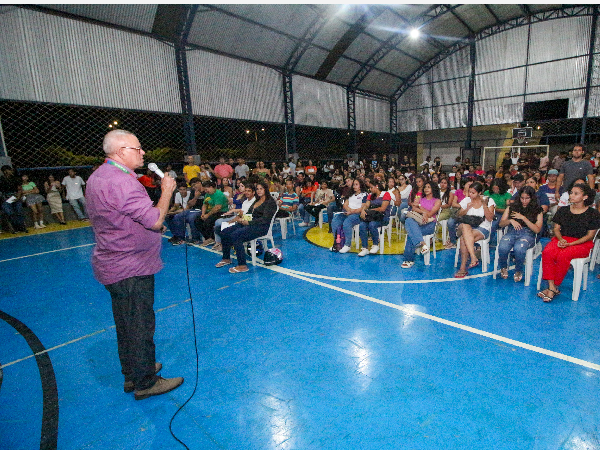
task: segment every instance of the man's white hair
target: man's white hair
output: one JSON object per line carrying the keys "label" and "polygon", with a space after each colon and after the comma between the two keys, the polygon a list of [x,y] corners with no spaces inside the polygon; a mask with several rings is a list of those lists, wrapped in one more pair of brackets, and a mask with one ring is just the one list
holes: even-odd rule
{"label": "man's white hair", "polygon": [[135,136],[134,134],[125,130],[119,129],[117,130],[113,130],[107,133],[104,138],[103,143],[103,150],[107,156],[112,154],[116,152],[121,146],[122,138],[126,136]]}

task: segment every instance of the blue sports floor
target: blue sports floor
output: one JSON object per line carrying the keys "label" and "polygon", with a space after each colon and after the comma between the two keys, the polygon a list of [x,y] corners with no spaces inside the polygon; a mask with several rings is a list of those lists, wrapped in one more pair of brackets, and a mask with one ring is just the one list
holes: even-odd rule
{"label": "blue sports floor", "polygon": [[[174,433],[192,449],[578,449],[600,449],[600,281],[590,274],[588,288],[575,303],[571,300],[572,274],[568,275],[559,297],[547,305],[536,296],[537,259],[531,287],[481,274],[481,267],[464,280],[453,279],[453,251],[439,251],[428,268],[419,256],[413,270],[400,270],[401,255],[358,257],[354,254],[336,255],[306,242],[300,232],[282,242],[276,232],[276,242],[286,256],[283,264],[273,268],[253,267],[246,273],[233,275],[214,267],[220,255],[195,247],[187,247],[199,358],[197,393],[173,421]],[[186,279],[185,246],[163,245],[164,270],[156,276],[157,360],[163,363],[163,377],[185,376],[184,386],[168,394],[138,402],[123,392],[109,294],[94,280],[89,262],[94,243],[90,227],[0,241],[0,361],[3,375],[0,390],[0,449],[182,449],[169,432],[169,419],[193,392],[196,369],[192,316]]]}

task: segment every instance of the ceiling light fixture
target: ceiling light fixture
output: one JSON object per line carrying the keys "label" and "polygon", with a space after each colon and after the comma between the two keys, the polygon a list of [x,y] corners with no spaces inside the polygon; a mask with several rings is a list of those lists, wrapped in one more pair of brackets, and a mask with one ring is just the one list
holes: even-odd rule
{"label": "ceiling light fixture", "polygon": [[412,39],[416,39],[420,37],[420,30],[417,28],[413,28],[410,32],[410,36]]}

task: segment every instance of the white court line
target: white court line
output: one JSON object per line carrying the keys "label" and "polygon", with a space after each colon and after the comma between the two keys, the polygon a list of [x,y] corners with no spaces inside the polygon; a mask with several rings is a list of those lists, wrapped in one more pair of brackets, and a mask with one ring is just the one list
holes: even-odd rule
{"label": "white court line", "polygon": [[298,274],[287,269],[276,266],[266,266],[268,269],[290,276],[330,289],[399,310],[411,316],[417,316],[455,328],[475,334],[518,347],[585,367],[593,370],[600,371],[600,365],[542,348],[511,339],[441,318],[424,313],[405,306],[394,304],[352,291],[327,284]]}
{"label": "white court line", "polygon": [[95,245],[95,243],[90,243],[92,244],[85,244],[77,246],[65,248],[58,249],[50,251],[44,252],[28,255],[2,260],[0,260],[0,263],[26,258],[47,254],[69,250],[79,248]]}

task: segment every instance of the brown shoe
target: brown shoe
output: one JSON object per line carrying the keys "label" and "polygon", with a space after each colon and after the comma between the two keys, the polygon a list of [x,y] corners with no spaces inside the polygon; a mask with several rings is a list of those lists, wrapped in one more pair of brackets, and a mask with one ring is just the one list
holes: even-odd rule
{"label": "brown shoe", "polygon": [[[124,384],[124,392],[126,393],[130,393],[134,391],[134,385],[133,381],[125,381]],[[153,373],[157,374],[161,371],[162,367],[161,363],[156,362],[155,365],[155,372]]]}
{"label": "brown shoe", "polygon": [[148,398],[152,396],[161,395],[169,392],[177,388],[183,383],[184,379],[181,377],[169,378],[165,378],[159,377],[155,384],[151,387],[147,389],[135,391],[135,400],[142,400]]}

